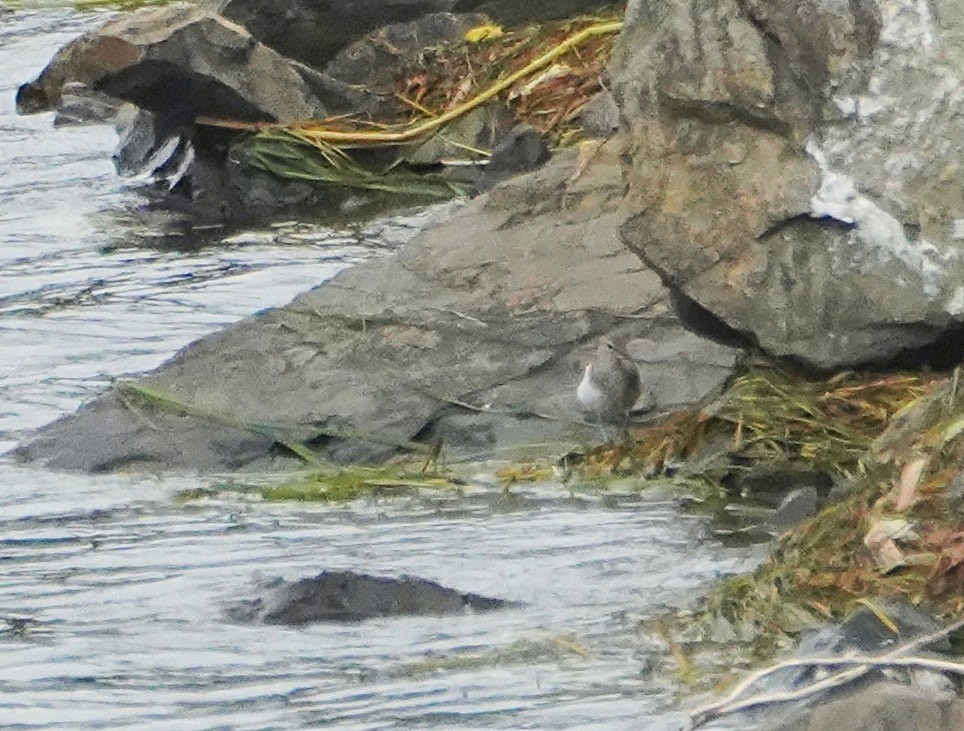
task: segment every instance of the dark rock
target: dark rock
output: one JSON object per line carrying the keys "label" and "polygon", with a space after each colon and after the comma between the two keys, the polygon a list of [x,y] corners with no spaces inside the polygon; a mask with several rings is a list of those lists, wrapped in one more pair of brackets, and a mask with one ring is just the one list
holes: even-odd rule
{"label": "dark rock", "polygon": [[54,120],[54,126],[70,126],[94,124],[113,124],[117,117],[124,102],[102,93],[90,90],[85,85],[75,82],[64,85],[61,97]]}
{"label": "dark rock", "polygon": [[[883,623],[875,613],[863,607],[854,612],[838,626],[824,628],[805,637],[795,652],[795,657],[813,657],[844,656],[850,654],[883,654],[918,637],[934,633],[941,628],[930,616],[903,602],[888,600],[880,603],[881,608],[898,632]],[[768,686],[771,690],[799,688],[813,680],[814,670],[809,668],[784,670],[773,676]],[[941,639],[918,651],[950,652],[951,646],[947,639]]]}
{"label": "dark rock", "polygon": [[220,6],[223,15],[245,27],[257,39],[285,56],[302,62],[316,69],[321,69],[342,49],[371,31],[386,25],[411,21],[429,13],[450,11],[453,0],[225,0]]}
{"label": "dark rock", "polygon": [[[922,636],[938,631],[941,627],[933,618],[911,605],[900,601],[893,600],[881,602],[881,607],[893,625],[897,628],[897,632],[883,623],[879,617],[871,610],[863,607],[852,613],[839,627],[840,641],[836,646],[838,652],[842,652],[843,648],[868,653],[883,652]],[[947,639],[942,639],[922,648],[942,652],[948,652],[952,649]]]}
{"label": "dark rock", "polygon": [[161,154],[152,165],[152,160],[164,145],[177,143],[169,141],[177,133],[172,130],[165,131],[160,129],[154,114],[131,106],[131,112],[117,119],[118,145],[112,157],[115,168],[121,175],[131,176],[143,173],[152,173],[156,167],[164,162],[167,156]]}
{"label": "dark rock", "polygon": [[772,530],[779,532],[785,531],[817,513],[819,505],[819,499],[817,489],[813,487],[806,487],[796,489],[787,494],[767,521],[767,526]]}
{"label": "dark rock", "polygon": [[325,571],[315,577],[289,582],[279,580],[269,583],[267,595],[228,608],[228,616],[237,621],[299,626],[313,622],[349,622],[388,616],[437,615],[476,611],[488,611],[518,605],[514,602],[455,591],[432,581],[414,577],[386,578],[346,571]]}
{"label": "dark rock", "polygon": [[[469,404],[486,412],[493,450],[529,441],[568,438],[579,415],[574,392],[595,339],[606,332],[630,340],[630,351],[651,374],[666,374],[649,383],[660,406],[693,403],[720,386],[732,372],[739,352],[688,333],[671,312],[660,280],[620,243],[617,232],[624,215],[618,202],[622,184],[618,140],[613,139],[576,177],[577,151],[566,151],[536,172],[510,180],[472,202],[400,250],[397,256],[359,265],[282,308],[266,311],[189,346],[142,382],[198,408],[249,422],[300,425],[284,437],[305,440],[327,460],[373,461],[397,453],[393,443],[433,435],[455,452],[478,447],[455,417],[481,413],[458,405]],[[120,468],[126,463],[206,470],[229,469],[270,454],[271,441],[221,427],[199,418],[152,412],[150,425],[111,391],[83,409],[52,424],[15,450],[20,459],[44,460],[54,467],[89,470]],[[352,438],[335,438],[341,429],[357,432]],[[379,441],[367,441],[358,433],[375,433]]]}
{"label": "dark rock", "polygon": [[511,129],[493,151],[478,186],[478,190],[485,190],[508,178],[538,168],[550,159],[550,150],[545,136],[528,125],[520,124]]}
{"label": "dark rock", "polygon": [[753,465],[747,470],[736,473],[731,482],[731,488],[738,492],[741,497],[753,500],[772,507],[778,507],[791,492],[802,489],[811,490],[821,497],[826,496],[834,485],[833,478],[824,471],[791,464],[779,463]]}
{"label": "dark rock", "polygon": [[393,83],[402,65],[414,59],[419,51],[444,43],[461,39],[468,30],[485,21],[484,16],[478,14],[458,15],[450,13],[433,13],[411,21],[384,26],[349,45],[338,53],[324,68],[325,73],[341,82],[351,85],[362,85],[370,89],[390,91],[387,87]]}
{"label": "dark rock", "polygon": [[544,21],[571,17],[576,15],[592,13],[606,7],[618,8],[623,4],[609,0],[529,0],[523,3],[516,0],[456,0],[451,10],[455,12],[466,12],[473,11],[486,14],[495,22],[508,26],[518,25],[534,21]]}
{"label": "dark rock", "polygon": [[64,46],[35,80],[18,89],[18,110],[25,113],[57,107],[67,83],[76,82],[149,110],[191,121],[200,116],[249,121],[288,121],[324,115],[325,109],[290,61],[257,41],[244,29],[194,4],[176,3],[161,7],[145,7],[112,21]]}
{"label": "dark rock", "polygon": [[[472,152],[468,148],[479,150],[493,150],[512,133],[517,124],[508,109],[501,103],[496,102],[483,105],[467,113],[446,126],[444,135],[436,135],[412,150],[405,153],[405,162],[412,166],[436,166],[442,162],[455,160],[478,161],[482,156]],[[481,175],[477,166],[469,168],[470,175],[465,182],[477,182]]]}
{"label": "dark rock", "polygon": [[367,115],[376,118],[392,117],[397,114],[398,104],[392,87],[399,70],[407,63],[415,60],[421,51],[445,42],[459,39],[470,28],[484,21],[484,15],[456,15],[448,13],[431,13],[415,20],[379,27],[343,48],[319,71],[299,62],[293,64],[314,95],[324,103],[329,114]]}
{"label": "dark rock", "polygon": [[591,101],[580,111],[579,119],[583,132],[592,137],[608,138],[618,131],[620,126],[620,114],[618,106],[612,93],[605,89],[595,95]]}
{"label": "dark rock", "polygon": [[964,98],[955,92],[964,82],[963,0],[946,0],[939,13],[923,8],[882,12],[877,3],[806,0],[798,3],[731,0],[658,0],[632,4],[611,65],[614,89],[633,136],[627,205],[634,212],[621,232],[628,245],[671,286],[739,332],[751,335],[770,354],[792,357],[824,369],[882,360],[933,341],[964,318],[964,261],[959,254],[964,231],[964,167],[958,140],[964,139]]}

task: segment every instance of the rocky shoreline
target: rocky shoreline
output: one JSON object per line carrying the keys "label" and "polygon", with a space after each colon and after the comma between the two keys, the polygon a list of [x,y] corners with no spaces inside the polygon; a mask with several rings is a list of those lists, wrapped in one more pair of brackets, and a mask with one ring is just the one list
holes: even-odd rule
{"label": "rocky shoreline", "polygon": [[[871,4],[844,10],[814,1],[803,10],[812,23],[795,25],[789,12],[754,4],[714,6],[666,0],[657,8],[631,9],[610,66],[622,124],[613,137],[559,152],[543,171],[507,181],[408,245],[394,258],[359,268],[297,301],[193,345],[144,381],[181,401],[247,422],[257,416],[304,426],[298,440],[310,442],[326,457],[365,461],[394,453],[385,443],[440,439],[454,448],[559,437],[577,417],[569,391],[589,341],[603,334],[625,337],[660,410],[695,404],[722,384],[746,347],[823,369],[886,365],[901,357],[950,363],[960,350],[962,266],[958,252],[964,208],[960,195],[961,101],[950,81],[960,77],[951,60],[962,50],[952,11],[933,18],[915,9],[899,13]],[[389,17],[347,27],[311,70],[295,36],[289,49],[271,34],[271,2],[258,14],[238,1],[213,6],[178,3],[135,11],[68,45],[18,97],[24,111],[56,106],[72,83],[135,103],[158,119],[173,114],[166,89],[177,88],[184,157],[176,164],[181,180],[210,173],[210,128],[189,121],[205,117],[285,121],[343,108],[305,79],[337,68],[350,80],[366,62],[373,27],[385,22],[433,23],[432,43],[459,35],[482,15],[440,22],[427,11],[454,11],[449,2],[384,5]],[[68,468],[108,470],[137,462],[195,469],[239,467],[270,452],[273,440],[226,432],[181,415],[163,429],[146,430],[112,393],[21,445],[17,455]],[[232,189],[261,190],[262,198],[288,200],[260,188],[263,177],[240,170]],[[504,156],[510,171],[541,163],[512,145]],[[189,197],[202,208],[215,208],[231,197],[219,182],[212,207],[194,186]],[[286,183],[333,200],[346,200],[334,187]],[[339,431],[380,434],[382,444],[338,438]],[[418,46],[418,24],[396,36]],[[715,38],[697,54],[687,38]],[[901,137],[915,109],[915,135]],[[881,165],[878,149],[892,150]]]}
{"label": "rocky shoreline", "polygon": [[[535,442],[563,443],[585,428],[573,395],[582,367],[598,336],[618,337],[639,367],[650,406],[663,415],[703,403],[722,390],[749,352],[822,373],[859,369],[956,367],[964,356],[960,336],[964,323],[964,78],[964,1],[851,3],[661,0],[629,5],[609,70],[612,93],[600,94],[594,108],[618,111],[618,124],[602,123],[578,145],[556,150],[546,163],[542,138],[505,121],[481,124],[471,139],[503,147],[504,169],[487,171],[489,191],[451,209],[390,257],[357,266],[280,308],[264,312],[189,346],[136,384],[189,408],[145,411],[118,387],[38,432],[15,449],[14,456],[58,468],[97,472],[133,468],[215,471],[257,467],[276,459],[286,439],[334,462],[379,462],[417,445],[483,453]],[[69,45],[17,97],[22,112],[58,108],[77,115],[77,98],[105,104],[93,117],[112,117],[125,102],[123,160],[152,171],[164,200],[180,198],[195,219],[230,220],[238,210],[264,215],[298,206],[335,210],[357,204],[357,192],[280,180],[250,170],[233,154],[238,133],[210,119],[247,125],[376,112],[383,100],[355,83],[431,43],[453,42],[483,20],[511,24],[594,10],[605,2],[527,4],[471,1],[349,2],[327,41],[303,32],[323,25],[309,1],[287,14],[272,2],[226,0],[212,4],[177,4],[135,11]],[[922,698],[936,730],[961,719],[959,675],[937,694],[870,687],[867,705],[896,729],[892,698],[906,711]],[[942,490],[959,470],[947,413],[919,427],[946,434],[940,448],[916,434],[900,444],[932,455]],[[832,703],[781,728],[822,728]],[[861,509],[910,510],[902,500],[874,494]],[[912,459],[888,456],[899,488]],[[957,407],[956,375],[942,403]],[[961,580],[956,564],[944,567],[951,582]],[[947,513],[948,531],[964,531]]]}

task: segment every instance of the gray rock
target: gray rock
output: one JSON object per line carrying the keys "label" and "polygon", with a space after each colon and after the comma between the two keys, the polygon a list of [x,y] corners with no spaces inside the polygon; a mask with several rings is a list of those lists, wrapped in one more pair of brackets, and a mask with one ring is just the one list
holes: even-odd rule
{"label": "gray rock", "polygon": [[67,83],[76,82],[152,111],[192,122],[198,116],[251,121],[289,121],[323,115],[325,110],[293,63],[254,39],[245,29],[203,8],[189,3],[174,3],[161,7],[145,7],[111,21],[62,47],[37,79],[19,88],[17,98],[18,110],[25,113],[57,107]]}
{"label": "gray rock", "polygon": [[818,491],[813,487],[805,487],[796,489],[787,494],[767,521],[767,526],[773,531],[782,532],[816,514],[819,504]]}
{"label": "gray rock", "polygon": [[146,172],[153,172],[152,158],[158,153],[159,149],[167,140],[164,132],[159,129],[155,115],[150,112],[131,106],[131,111],[120,116],[117,121],[118,145],[112,157],[116,171],[125,176],[131,176]]}
{"label": "gray rock", "polygon": [[852,692],[846,693],[818,706],[796,714],[793,718],[775,725],[765,723],[754,728],[769,731],[865,731],[947,731],[964,728],[964,699],[935,698],[908,687],[893,683],[879,682]]}
{"label": "gray rock", "polygon": [[529,0],[522,2],[515,0],[456,0],[452,8],[452,12],[466,12],[473,11],[486,14],[495,22],[508,26],[518,25],[534,21],[543,21],[570,17],[575,15],[591,13],[605,7],[619,7],[622,3],[611,0]]}
{"label": "gray rock", "polygon": [[776,463],[763,463],[751,466],[745,471],[736,472],[732,480],[732,487],[744,498],[756,501],[775,508],[781,504],[791,492],[802,489],[812,489],[816,495],[826,496],[834,486],[833,478],[825,471],[805,467],[798,464]]}
{"label": "gray rock", "polygon": [[767,352],[827,368],[884,360],[932,341],[964,318],[964,194],[964,6],[964,0],[943,0],[925,5],[903,0],[883,5],[870,2],[726,0],[657,0],[631,4],[611,67],[614,88],[632,135],[628,205],[634,212],[621,231],[626,242],[674,288],[740,332],[751,334]]}
{"label": "gray rock", "polygon": [[389,91],[385,87],[393,83],[402,65],[413,59],[419,51],[444,43],[458,40],[470,29],[485,21],[485,17],[478,14],[457,15],[450,13],[431,13],[415,20],[383,26],[352,43],[338,53],[324,68],[325,73],[342,82],[353,85],[362,85],[370,89]]}
{"label": "gray rock", "polygon": [[478,185],[478,190],[487,190],[498,183],[521,173],[535,169],[550,159],[550,150],[545,136],[531,126],[520,124],[512,128],[498,144],[493,151]]}
{"label": "gray rock", "polygon": [[[940,627],[932,618],[909,604],[894,600],[883,600],[880,605],[893,627],[885,625],[875,613],[863,607],[855,611],[840,625],[823,628],[806,636],[802,641],[794,654],[799,658],[854,655],[852,654],[883,654],[916,638],[936,632]],[[796,689],[814,680],[814,670],[810,668],[790,668],[771,676],[766,686],[769,691]],[[918,651],[950,652],[951,646],[947,639],[941,639]]]}
{"label": "gray rock", "polygon": [[595,95],[591,101],[584,107],[579,116],[579,121],[584,133],[592,137],[609,138],[620,128],[620,112],[614,96],[610,91],[604,89]]}
{"label": "gray rock", "polygon": [[287,57],[300,61],[316,69],[321,69],[342,49],[374,29],[387,25],[415,20],[426,14],[450,10],[454,0],[225,0],[219,4],[223,15],[248,29],[255,38]]}
{"label": "gray rock", "polygon": [[85,85],[75,82],[64,85],[54,120],[54,126],[74,126],[94,124],[113,124],[125,103],[108,95],[88,89]]}
{"label": "gray rock", "polygon": [[[288,423],[284,438],[306,440],[326,459],[376,460],[396,453],[401,440],[441,438],[450,450],[475,450],[480,440],[466,436],[465,415],[489,422],[481,441],[495,449],[528,441],[567,438],[579,416],[574,391],[597,336],[606,333],[630,340],[630,351],[650,373],[672,373],[650,384],[660,405],[698,399],[728,378],[739,351],[687,334],[668,306],[665,287],[619,240],[617,232],[624,215],[618,201],[622,187],[618,140],[612,140],[587,165],[577,166],[576,151],[565,152],[536,172],[503,183],[402,248],[396,256],[359,265],[281,308],[264,312],[187,347],[141,382],[195,407],[248,423]],[[196,417],[130,409],[118,393],[110,392],[50,426],[15,450],[20,459],[43,460],[54,467],[98,471],[137,465],[213,470],[234,469],[270,454],[275,433],[239,431]]]}
{"label": "gray rock", "polygon": [[474,593],[462,593],[425,579],[405,576],[398,578],[379,577],[348,571],[325,571],[317,576],[293,582],[278,580],[268,583],[266,595],[228,607],[227,615],[235,621],[299,626],[314,622],[350,622],[388,616],[437,615],[473,611],[490,611],[516,604],[504,600],[485,597]]}

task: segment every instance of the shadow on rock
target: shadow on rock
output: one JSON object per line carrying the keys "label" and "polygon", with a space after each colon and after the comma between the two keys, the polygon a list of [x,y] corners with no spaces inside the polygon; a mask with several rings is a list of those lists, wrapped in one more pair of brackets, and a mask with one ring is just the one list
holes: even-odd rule
{"label": "shadow on rock", "polygon": [[245,600],[229,607],[226,612],[233,621],[298,626],[313,622],[349,622],[388,616],[453,614],[471,611],[487,611],[519,605],[515,602],[456,591],[429,580],[406,576],[398,578],[379,577],[347,571],[325,571],[315,577],[289,582],[279,578],[262,583],[263,595],[251,600]]}

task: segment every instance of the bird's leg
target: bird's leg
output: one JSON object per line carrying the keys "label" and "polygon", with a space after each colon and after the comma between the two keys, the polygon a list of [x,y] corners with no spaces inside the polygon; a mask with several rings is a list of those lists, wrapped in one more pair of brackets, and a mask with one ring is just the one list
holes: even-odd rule
{"label": "bird's leg", "polygon": [[602,437],[603,444],[608,444],[610,441],[610,437],[606,429],[605,425],[605,421],[603,420],[602,413],[598,411],[594,411],[597,418],[596,423],[596,428],[598,428]]}
{"label": "bird's leg", "polygon": [[630,433],[628,428],[629,422],[629,412],[627,411],[623,418],[619,428],[619,436],[620,442],[623,447],[629,447],[631,443]]}

